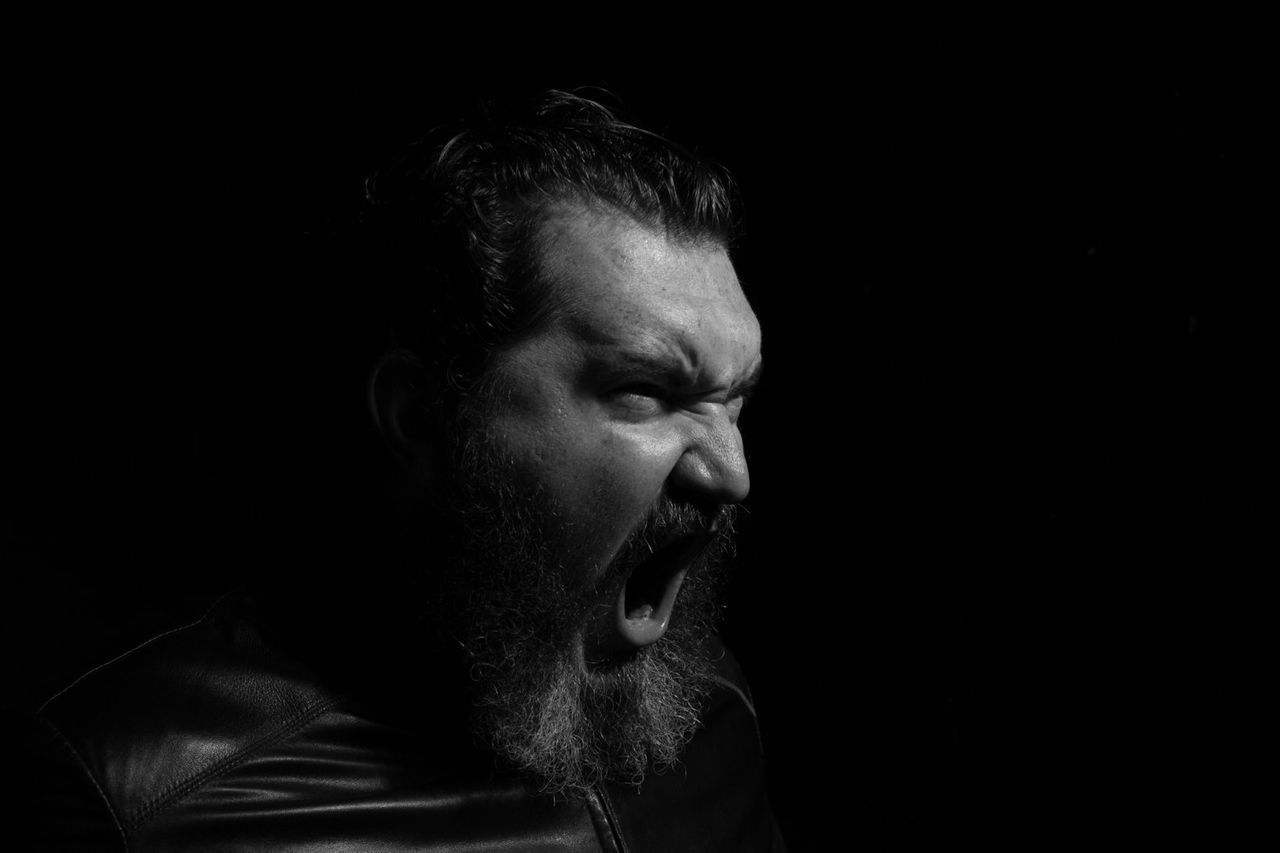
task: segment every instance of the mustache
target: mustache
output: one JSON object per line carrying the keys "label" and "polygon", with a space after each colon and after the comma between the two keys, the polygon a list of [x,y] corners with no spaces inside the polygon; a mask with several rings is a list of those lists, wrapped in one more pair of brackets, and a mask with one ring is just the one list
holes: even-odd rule
{"label": "mustache", "polygon": [[740,509],[738,505],[725,504],[711,507],[675,500],[663,492],[643,521],[628,537],[604,573],[597,592],[604,592],[619,585],[642,563],[663,547],[677,540],[700,536],[709,539],[703,557],[696,561],[689,571],[693,574],[714,555],[718,555],[731,546],[736,533],[737,521]]}

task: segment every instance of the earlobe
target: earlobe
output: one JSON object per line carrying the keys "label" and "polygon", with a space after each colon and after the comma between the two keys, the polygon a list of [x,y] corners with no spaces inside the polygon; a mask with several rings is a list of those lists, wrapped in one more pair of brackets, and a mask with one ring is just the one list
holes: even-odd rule
{"label": "earlobe", "polygon": [[385,445],[406,470],[417,480],[424,483],[434,479],[439,456],[430,406],[433,396],[429,391],[432,385],[428,371],[415,354],[402,348],[386,352],[370,371],[366,386],[367,402],[372,420]]}

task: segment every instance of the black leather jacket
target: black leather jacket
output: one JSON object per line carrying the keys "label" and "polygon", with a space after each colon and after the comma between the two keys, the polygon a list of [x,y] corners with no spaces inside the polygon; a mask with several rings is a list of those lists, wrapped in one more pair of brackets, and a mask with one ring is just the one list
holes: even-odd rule
{"label": "black leather jacket", "polygon": [[650,772],[640,789],[600,785],[585,799],[551,799],[498,768],[466,738],[460,703],[440,697],[428,668],[410,666],[408,655],[388,654],[382,638],[376,650],[365,631],[331,620],[297,632],[276,629],[253,598],[231,595],[195,622],[166,632],[80,678],[45,704],[18,739],[33,849],[159,851],[441,851],[445,850],[772,851],[784,849],[766,801],[754,713],[737,666],[727,653],[720,654],[720,681],[681,764],[662,773]]}

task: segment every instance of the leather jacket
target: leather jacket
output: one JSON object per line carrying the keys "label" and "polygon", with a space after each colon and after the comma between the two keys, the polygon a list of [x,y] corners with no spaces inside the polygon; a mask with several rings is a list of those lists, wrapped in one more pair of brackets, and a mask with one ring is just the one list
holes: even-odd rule
{"label": "leather jacket", "polygon": [[43,705],[17,739],[32,849],[155,851],[571,850],[576,851],[775,851],[784,849],[765,796],[762,757],[751,704],[737,663],[719,646],[718,681],[698,730],[677,766],[648,774],[640,788],[599,784],[584,798],[551,798],[497,765],[466,736],[464,710],[419,658],[414,662],[402,644],[392,653],[385,638],[335,618],[281,629],[260,601],[244,594],[225,597],[200,619],[159,635],[83,676]]}

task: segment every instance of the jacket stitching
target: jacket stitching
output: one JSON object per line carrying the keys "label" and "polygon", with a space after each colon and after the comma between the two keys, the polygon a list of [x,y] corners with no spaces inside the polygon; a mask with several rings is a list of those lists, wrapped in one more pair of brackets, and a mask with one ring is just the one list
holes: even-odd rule
{"label": "jacket stitching", "polygon": [[134,832],[145,822],[191,793],[218,775],[231,769],[246,760],[252,754],[292,735],[336,704],[337,699],[331,697],[314,701],[281,727],[229,756],[220,760],[204,770],[141,806],[125,825],[125,830],[130,833]]}
{"label": "jacket stitching", "polygon": [[149,645],[166,637],[192,628],[205,621],[230,593],[221,596],[213,602],[203,615],[190,623],[170,629],[151,637],[134,647],[88,670],[47,699],[36,711],[37,715],[42,715],[47,707],[53,702],[88,677],[137,652]]}
{"label": "jacket stitching", "polygon": [[56,725],[46,719],[45,721],[59,742],[72,756],[102,800],[120,836],[123,848],[128,853],[129,846],[127,833],[109,799],[85,761],[80,754]]}

